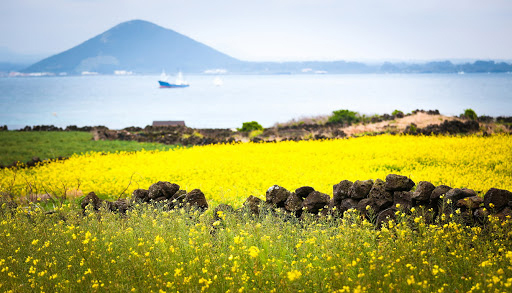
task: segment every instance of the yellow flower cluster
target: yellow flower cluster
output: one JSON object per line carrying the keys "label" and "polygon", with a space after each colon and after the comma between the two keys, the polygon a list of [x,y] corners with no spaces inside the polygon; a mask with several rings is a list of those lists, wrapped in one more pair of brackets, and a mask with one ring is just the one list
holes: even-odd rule
{"label": "yellow flower cluster", "polygon": [[116,198],[125,190],[124,196],[129,196],[134,189],[141,188],[147,189],[150,185],[158,181],[168,181],[179,184],[182,189],[191,190],[199,187],[213,204],[225,203],[239,206],[250,195],[263,196],[268,187],[277,184],[291,190],[305,185],[309,185],[322,192],[332,195],[332,186],[342,180],[384,179],[387,174],[393,173],[409,176],[416,182],[426,180],[436,185],[445,184],[454,187],[464,187],[484,192],[492,187],[512,190],[512,136],[498,135],[489,137],[403,136],[382,135],[381,136],[339,140],[288,142],[257,144],[252,143],[220,145],[175,149],[168,151],[144,151],[132,153],[122,152],[107,155],[96,153],[76,155],[69,159],[29,169],[15,170],[5,169],[0,171],[0,191],[8,191],[21,196],[31,193],[43,194],[47,192],[60,196],[73,189],[79,188],[86,194],[93,191],[105,198]]}
{"label": "yellow flower cluster", "polygon": [[[186,212],[182,210],[164,212],[150,205],[139,205],[122,217],[114,213],[104,212],[81,215],[70,203],[54,214],[47,215],[36,207],[29,211],[20,207],[16,213],[0,213],[0,292],[129,292],[406,292],[509,292],[512,288],[512,221],[502,222],[491,217],[484,227],[469,227],[453,222],[442,224],[428,224],[423,221],[414,224],[401,214],[393,225],[387,224],[380,230],[375,230],[373,224],[354,213],[346,215],[343,220],[329,221],[307,218],[299,223],[277,214],[257,218],[226,211],[223,220],[224,226],[212,227],[213,213]],[[416,218],[421,211],[414,211],[411,216]]]}

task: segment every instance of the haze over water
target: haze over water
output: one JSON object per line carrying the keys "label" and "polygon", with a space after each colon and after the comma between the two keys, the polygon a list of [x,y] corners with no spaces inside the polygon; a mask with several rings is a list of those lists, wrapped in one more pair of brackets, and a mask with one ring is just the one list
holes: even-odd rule
{"label": "haze over water", "polygon": [[9,129],[21,128],[27,125],[85,126],[104,125],[112,129],[119,129],[130,126],[148,126],[155,120],[184,120],[187,126],[202,128],[239,128],[243,122],[255,120],[267,127],[296,118],[305,116],[328,115],[334,110],[349,109],[368,115],[390,113],[396,109],[408,112],[417,109],[437,109],[444,115],[458,115],[468,108],[474,109],[478,115],[503,116],[512,116],[512,74],[381,74],[348,75],[222,75],[223,86],[215,86],[214,76],[203,75],[185,76],[191,87],[182,89],[160,89],[157,84],[158,76],[89,76],[34,78],[0,78],[0,125],[8,125]]}

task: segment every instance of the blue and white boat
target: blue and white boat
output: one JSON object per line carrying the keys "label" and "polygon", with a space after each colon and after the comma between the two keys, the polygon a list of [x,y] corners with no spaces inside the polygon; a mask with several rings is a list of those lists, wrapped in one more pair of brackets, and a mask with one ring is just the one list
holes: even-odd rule
{"label": "blue and white boat", "polygon": [[160,78],[159,82],[160,88],[180,88],[189,87],[189,84],[183,80],[183,77],[181,72],[178,73],[176,80],[174,83],[172,83],[168,81],[168,77],[165,72],[166,71],[163,71]]}

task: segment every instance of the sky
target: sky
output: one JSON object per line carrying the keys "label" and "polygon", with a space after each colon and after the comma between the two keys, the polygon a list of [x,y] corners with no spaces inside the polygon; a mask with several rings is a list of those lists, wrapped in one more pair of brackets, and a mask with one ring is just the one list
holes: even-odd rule
{"label": "sky", "polygon": [[259,61],[347,60],[352,61],[399,61],[475,59],[512,60],[512,0],[276,0],[245,1],[241,0],[14,0],[0,0],[0,49],[7,49],[18,53],[52,55],[71,48],[101,33],[122,22],[135,19],[146,20],[188,36],[240,60]]}

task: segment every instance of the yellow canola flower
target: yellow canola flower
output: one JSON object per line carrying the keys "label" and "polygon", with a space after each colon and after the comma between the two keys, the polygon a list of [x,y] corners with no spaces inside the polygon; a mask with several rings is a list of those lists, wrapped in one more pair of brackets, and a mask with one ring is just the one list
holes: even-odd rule
{"label": "yellow canola flower", "polygon": [[292,282],[300,278],[302,274],[300,271],[296,270],[291,270],[293,271],[287,272],[287,277],[290,282]]}
{"label": "yellow canola flower", "polygon": [[256,258],[260,254],[260,250],[259,248],[255,246],[251,246],[250,248],[249,246],[248,253],[251,258]]}
{"label": "yellow canola flower", "polygon": [[391,173],[409,176],[414,182],[429,181],[436,185],[444,184],[459,188],[463,187],[485,192],[492,187],[512,190],[512,135],[495,135],[488,137],[467,136],[463,137],[433,136],[402,136],[382,135],[378,136],[335,140],[268,143],[261,144],[247,143],[211,145],[162,151],[121,152],[108,154],[92,153],[72,156],[69,160],[60,161],[20,170],[0,169],[0,192],[8,190],[19,196],[26,196],[29,190],[54,190],[60,197],[64,185],[70,190],[77,187],[85,194],[92,191],[104,198],[116,199],[124,190],[127,197],[137,188],[147,189],[150,185],[159,181],[167,181],[178,184],[183,190],[201,189],[212,205],[223,203],[239,207],[250,194],[263,198],[268,188],[276,184],[291,190],[307,185],[332,196],[333,185],[345,180],[385,179],[386,175]]}

